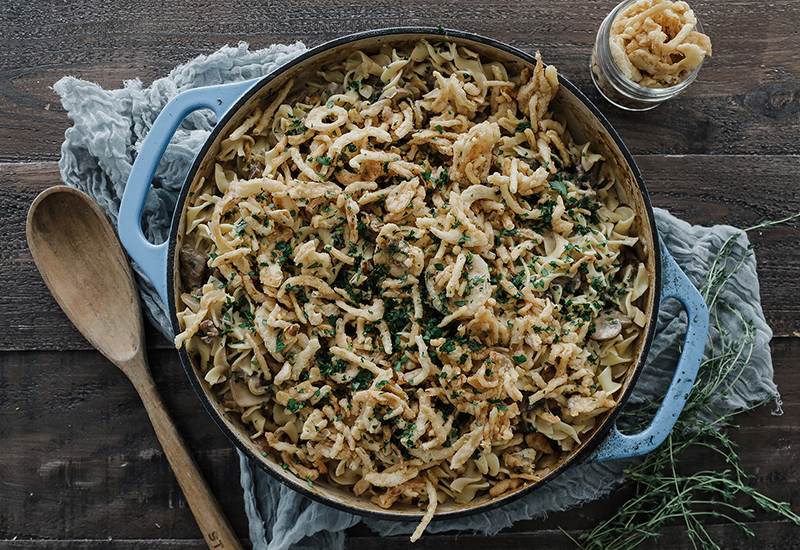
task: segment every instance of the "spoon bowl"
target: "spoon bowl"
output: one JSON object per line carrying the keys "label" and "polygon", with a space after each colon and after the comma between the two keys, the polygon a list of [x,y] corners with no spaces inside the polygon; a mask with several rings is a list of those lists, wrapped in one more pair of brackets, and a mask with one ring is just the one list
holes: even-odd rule
{"label": "spoon bowl", "polygon": [[241,549],[239,542],[188,450],[161,400],[147,364],[140,306],[131,268],[113,227],[99,205],[83,192],[66,186],[56,186],[43,191],[33,202],[28,213],[26,229],[29,247],[35,262],[47,286],[67,316],[92,345],[127,375],[139,394],[181,488],[210,548],[233,550]]}
{"label": "spoon bowl", "polygon": [[43,279],[60,306],[86,339],[113,363],[126,365],[144,350],[141,312],[134,282],[133,272],[111,224],[98,204],[81,191],[65,186],[55,186],[41,193],[32,204],[27,221],[27,235],[29,247]]}

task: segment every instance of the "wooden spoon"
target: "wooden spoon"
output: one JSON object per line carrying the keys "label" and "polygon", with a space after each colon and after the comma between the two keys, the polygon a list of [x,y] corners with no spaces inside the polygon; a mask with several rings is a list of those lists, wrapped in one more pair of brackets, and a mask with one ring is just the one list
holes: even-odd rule
{"label": "wooden spoon", "polygon": [[45,282],[64,312],[91,344],[126,374],[138,392],[182,490],[210,548],[232,550],[241,548],[240,544],[187,448],[161,400],[147,364],[140,306],[131,268],[113,227],[97,203],[81,191],[64,186],[55,186],[41,193],[31,205],[27,220],[27,240],[35,262]]}

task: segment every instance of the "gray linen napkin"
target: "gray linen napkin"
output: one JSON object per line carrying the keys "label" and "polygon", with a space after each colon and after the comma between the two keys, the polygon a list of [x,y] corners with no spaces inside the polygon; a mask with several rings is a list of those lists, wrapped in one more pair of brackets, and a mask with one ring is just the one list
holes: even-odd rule
{"label": "gray linen napkin", "polygon": [[[120,201],[131,167],[143,139],[159,112],[172,97],[189,88],[257,78],[304,51],[304,44],[278,45],[252,52],[244,42],[186,62],[145,89],[139,80],[127,81],[122,89],[107,91],[92,83],[66,76],[53,85],[75,126],[67,130],[60,165],[63,181],[92,195],[116,223]],[[256,550],[315,549],[337,550],[345,548],[344,530],[363,519],[312,501],[278,483],[240,454],[241,478],[253,545]],[[466,530],[492,534],[522,519],[538,518],[602,497],[622,482],[629,460],[618,460],[575,467],[524,498],[489,512],[460,519],[431,522],[427,532]],[[720,414],[741,410],[770,396],[778,399],[768,344],[772,335],[761,310],[755,261],[744,233],[736,237],[732,260],[745,257],[743,266],[725,288],[721,298],[753,323],[756,332],[754,349],[746,370],[714,404],[714,412]],[[144,214],[146,235],[157,243],[167,239],[175,198],[192,161],[213,126],[213,118],[200,111],[188,117],[171,142],[156,174]],[[689,225],[663,210],[656,209],[657,226],[668,250],[697,287],[701,286],[720,246],[739,230],[728,226],[702,227]],[[642,375],[630,400],[631,404],[650,402],[661,394],[671,378],[685,326],[685,316],[675,304],[665,303],[658,320],[658,331]],[[167,313],[152,286],[134,265],[146,315],[169,339],[173,338]],[[390,521],[368,521],[369,527],[383,534],[411,533],[417,525]],[[729,338],[744,337],[738,316],[722,307],[718,317]],[[713,328],[706,348],[708,354],[721,335]]]}

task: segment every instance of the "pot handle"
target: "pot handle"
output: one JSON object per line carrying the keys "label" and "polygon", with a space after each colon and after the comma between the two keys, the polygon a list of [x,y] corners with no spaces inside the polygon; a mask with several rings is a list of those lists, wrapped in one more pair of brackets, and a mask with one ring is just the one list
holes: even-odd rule
{"label": "pot handle", "polygon": [[144,140],[134,163],[123,194],[117,223],[120,240],[130,256],[138,265],[154,286],[164,304],[168,306],[167,277],[167,258],[169,241],[156,245],[146,238],[142,230],[141,219],[145,202],[155,171],[170,140],[185,117],[196,110],[207,108],[215,112],[218,122],[245,92],[261,79],[253,79],[247,81],[192,89],[181,93],[168,102],[156,119]]}
{"label": "pot handle", "polygon": [[662,275],[662,285],[661,302],[670,297],[680,301],[686,309],[689,319],[683,348],[672,381],[660,406],[648,427],[638,433],[629,435],[620,432],[615,422],[609,434],[586,460],[586,463],[639,456],[647,453],[659,446],[668,436],[683,409],[696,379],[706,343],[709,327],[709,315],[707,306],[702,296],[668,252],[664,244],[660,240]]}

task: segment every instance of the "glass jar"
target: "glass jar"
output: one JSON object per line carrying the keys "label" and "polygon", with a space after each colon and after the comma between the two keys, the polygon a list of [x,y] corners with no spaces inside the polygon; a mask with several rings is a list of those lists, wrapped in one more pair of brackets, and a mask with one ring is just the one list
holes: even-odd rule
{"label": "glass jar", "polygon": [[[663,88],[645,87],[627,78],[613,58],[610,47],[610,33],[612,24],[618,15],[638,0],[625,0],[613,9],[603,21],[597,34],[591,58],[591,73],[593,82],[599,91],[609,102],[622,109],[633,111],[642,111],[651,109],[663,102],[675,96],[688,87],[696,77],[702,65],[702,61],[684,80],[675,85]],[[694,29],[702,34],[703,29],[698,19]]]}

